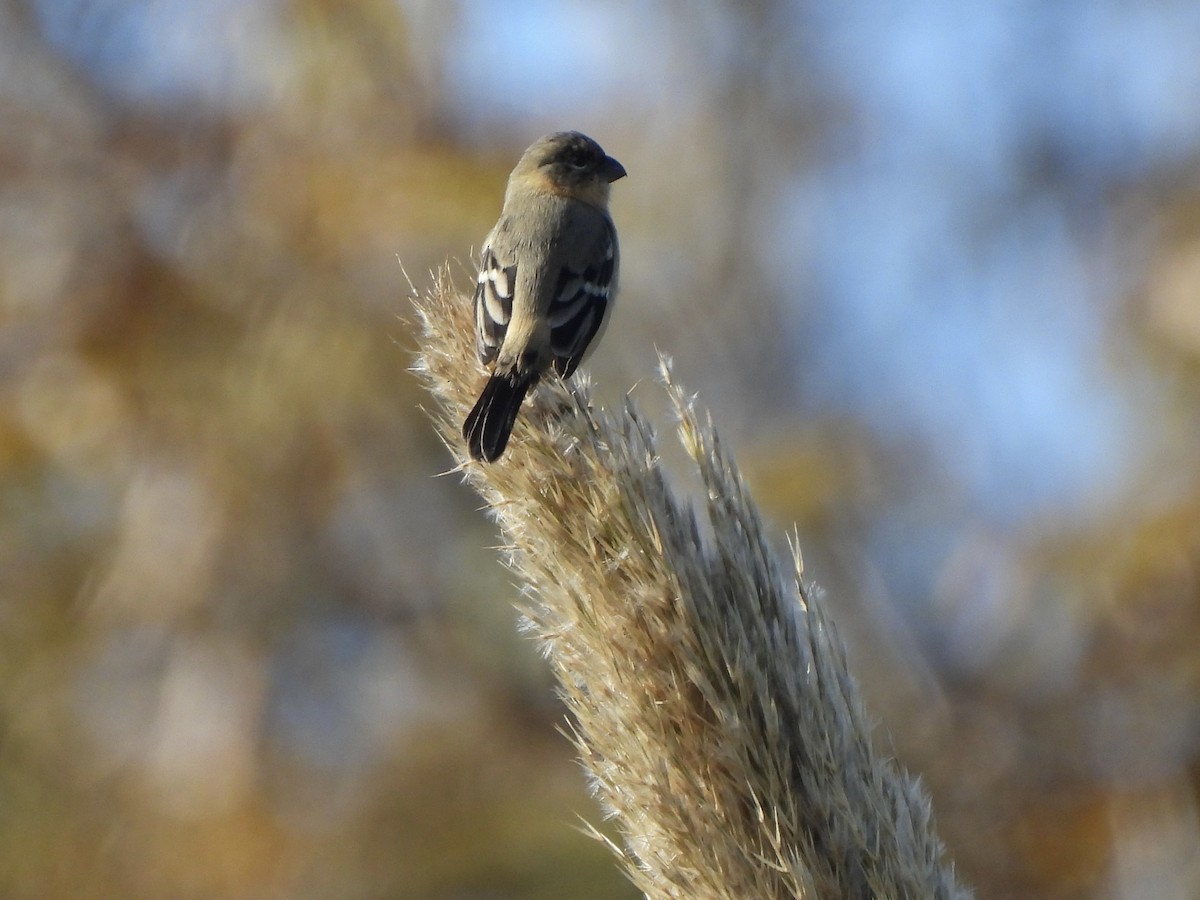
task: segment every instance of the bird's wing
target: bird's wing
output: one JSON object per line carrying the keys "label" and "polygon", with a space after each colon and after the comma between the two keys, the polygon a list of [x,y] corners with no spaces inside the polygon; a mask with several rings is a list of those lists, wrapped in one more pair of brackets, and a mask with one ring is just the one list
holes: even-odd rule
{"label": "bird's wing", "polygon": [[615,297],[619,252],[615,229],[607,216],[597,215],[589,208],[587,219],[577,225],[572,232],[578,239],[571,247],[576,253],[564,256],[560,264],[547,314],[551,332],[551,345],[555,370],[564,378],[572,375],[601,329]]}
{"label": "bird's wing", "polygon": [[490,364],[497,356],[512,316],[513,299],[516,285],[517,267],[515,263],[506,266],[499,261],[491,246],[484,246],[474,299],[476,324],[476,340],[478,355],[484,364]]}

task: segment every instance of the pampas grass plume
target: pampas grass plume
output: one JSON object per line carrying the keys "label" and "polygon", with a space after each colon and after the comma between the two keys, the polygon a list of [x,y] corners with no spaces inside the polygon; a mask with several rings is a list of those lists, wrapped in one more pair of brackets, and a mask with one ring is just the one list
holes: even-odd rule
{"label": "pampas grass plume", "polygon": [[431,415],[471,485],[483,496],[507,541],[507,562],[527,588],[524,613],[553,670],[571,715],[570,730],[597,796],[616,821],[624,846],[610,842],[634,884],[650,898],[965,898],[933,826],[929,800],[918,781],[877,750],[842,645],[804,579],[798,550],[786,563],[771,547],[761,517],[733,460],[663,362],[661,378],[678,419],[677,435],[703,487],[705,500],[694,507],[671,489],[660,462],[655,431],[631,399],[613,411],[594,405],[587,380],[546,379],[525,407],[505,456],[490,466],[467,461],[458,430],[483,381],[473,346],[471,302],[442,270],[431,289],[415,301],[422,328],[416,369],[437,401]]}

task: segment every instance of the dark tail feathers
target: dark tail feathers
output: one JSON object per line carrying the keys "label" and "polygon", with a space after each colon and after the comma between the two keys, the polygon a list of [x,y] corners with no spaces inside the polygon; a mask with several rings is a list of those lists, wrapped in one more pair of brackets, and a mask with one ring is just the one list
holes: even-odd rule
{"label": "dark tail feathers", "polygon": [[465,420],[462,431],[472,457],[477,460],[492,462],[500,457],[506,446],[522,403],[527,393],[537,381],[536,375],[507,372],[493,374],[485,386],[477,402]]}

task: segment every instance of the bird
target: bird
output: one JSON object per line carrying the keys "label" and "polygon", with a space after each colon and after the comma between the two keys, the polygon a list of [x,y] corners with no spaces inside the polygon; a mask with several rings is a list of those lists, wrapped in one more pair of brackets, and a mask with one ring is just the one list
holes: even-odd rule
{"label": "bird", "polygon": [[476,348],[480,361],[492,371],[477,401],[463,423],[462,434],[472,459],[492,463],[503,454],[525,396],[551,368],[565,380],[594,349],[609,320],[616,296],[619,256],[617,233],[608,209],[611,183],[626,176],[626,169],[591,138],[574,130],[543,135],[526,150],[509,176],[499,219],[484,241],[473,302]]}

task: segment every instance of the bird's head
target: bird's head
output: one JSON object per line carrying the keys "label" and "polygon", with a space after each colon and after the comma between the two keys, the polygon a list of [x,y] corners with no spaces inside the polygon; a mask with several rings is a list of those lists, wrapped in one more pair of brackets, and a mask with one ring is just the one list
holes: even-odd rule
{"label": "bird's head", "polygon": [[572,197],[602,208],[607,205],[610,184],[628,174],[620,162],[605,153],[597,142],[581,133],[569,131],[550,134],[541,138],[528,148],[513,174],[522,177],[532,179],[551,192]]}

